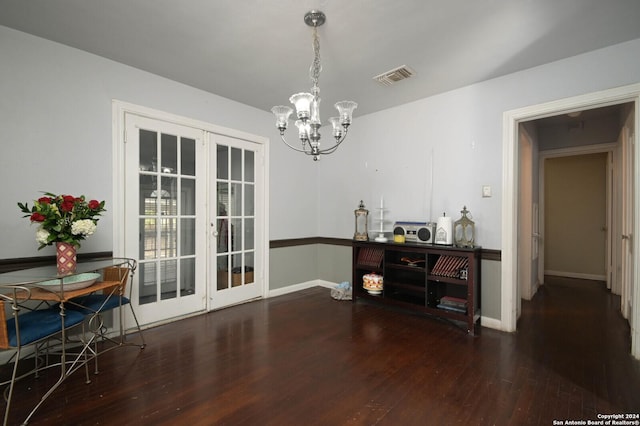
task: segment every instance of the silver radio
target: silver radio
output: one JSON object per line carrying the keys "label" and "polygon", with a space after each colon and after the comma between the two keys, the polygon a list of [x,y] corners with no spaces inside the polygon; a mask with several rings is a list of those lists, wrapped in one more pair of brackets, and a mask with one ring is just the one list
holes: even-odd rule
{"label": "silver radio", "polygon": [[416,222],[400,221],[395,223],[393,228],[394,240],[397,241],[396,236],[400,236],[404,237],[404,240],[408,242],[429,243],[434,243],[435,224],[431,222]]}

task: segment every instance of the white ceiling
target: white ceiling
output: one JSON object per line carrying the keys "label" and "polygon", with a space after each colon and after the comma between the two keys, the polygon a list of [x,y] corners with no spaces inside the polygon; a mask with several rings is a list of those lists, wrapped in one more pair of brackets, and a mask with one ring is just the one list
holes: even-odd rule
{"label": "white ceiling", "polygon": [[[324,120],[330,115],[333,103],[346,98],[360,103],[355,116],[373,112],[460,87],[640,37],[640,0],[253,0],[0,0],[0,24],[102,56],[264,110],[276,104],[287,104],[290,94],[310,89],[308,73],[312,58],[311,29],[304,24],[303,17],[308,10],[319,9],[327,14],[327,23],[319,29],[323,70],[320,83]],[[407,65],[415,71],[415,76],[391,86],[381,86],[372,77],[401,65]]]}

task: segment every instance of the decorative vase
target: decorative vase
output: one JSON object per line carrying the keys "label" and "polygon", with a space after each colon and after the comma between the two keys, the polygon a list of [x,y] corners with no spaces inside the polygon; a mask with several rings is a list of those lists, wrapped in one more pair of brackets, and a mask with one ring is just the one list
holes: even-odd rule
{"label": "decorative vase", "polygon": [[72,244],[67,243],[63,242],[57,242],[56,245],[57,269],[58,275],[66,275],[74,273],[76,270],[77,263],[76,258],[76,247]]}

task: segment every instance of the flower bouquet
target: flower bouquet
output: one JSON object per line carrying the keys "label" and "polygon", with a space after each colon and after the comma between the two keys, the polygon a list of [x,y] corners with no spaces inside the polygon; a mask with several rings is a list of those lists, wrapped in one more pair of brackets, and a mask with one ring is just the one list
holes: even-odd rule
{"label": "flower bouquet", "polygon": [[62,252],[67,263],[73,263],[70,271],[60,271],[60,262],[58,263],[59,271],[66,273],[75,271],[75,249],[80,246],[80,241],[91,235],[95,232],[99,218],[104,209],[105,201],[91,200],[87,202],[84,195],[77,197],[69,195],[57,195],[44,192],[45,196],[33,201],[33,206],[29,207],[27,203],[17,203],[21,211],[26,214],[22,217],[29,217],[31,222],[39,224],[36,234],[36,241],[40,244],[38,250],[55,243],[57,247],[57,254],[59,259]]}

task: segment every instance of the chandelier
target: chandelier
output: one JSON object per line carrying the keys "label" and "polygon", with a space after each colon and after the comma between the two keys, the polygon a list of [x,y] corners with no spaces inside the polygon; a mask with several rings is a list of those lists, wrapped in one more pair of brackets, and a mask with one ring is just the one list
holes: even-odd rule
{"label": "chandelier", "polygon": [[346,138],[348,128],[351,123],[353,110],[357,107],[357,103],[352,101],[340,101],[334,105],[338,112],[339,116],[330,118],[328,122],[332,124],[335,143],[332,147],[322,149],[320,145],[321,136],[319,132],[321,125],[319,106],[320,106],[320,90],[318,86],[319,75],[322,69],[320,61],[320,46],[316,28],[324,24],[326,17],[324,13],[315,9],[306,13],[304,17],[305,23],[313,29],[313,46],[314,58],[310,68],[310,76],[312,83],[311,93],[298,93],[291,96],[289,100],[295,107],[297,119],[295,123],[298,129],[298,136],[301,143],[300,147],[295,147],[286,141],[284,134],[289,122],[289,117],[294,110],[289,106],[274,106],[271,110],[276,117],[276,126],[284,143],[294,150],[313,156],[313,160],[317,161],[320,155],[332,154]]}

